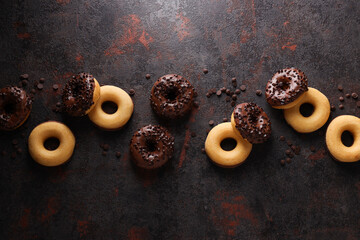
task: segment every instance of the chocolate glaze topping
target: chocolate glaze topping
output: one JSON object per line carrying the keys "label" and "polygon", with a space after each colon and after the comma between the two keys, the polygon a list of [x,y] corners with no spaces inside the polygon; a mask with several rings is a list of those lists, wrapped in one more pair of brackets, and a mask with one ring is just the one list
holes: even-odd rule
{"label": "chocolate glaze topping", "polygon": [[63,91],[62,100],[63,100],[64,108],[66,112],[73,116],[80,116],[85,115],[87,110],[94,104],[93,100],[93,96],[95,88],[95,82],[92,74],[82,72],[73,77],[67,82]]}
{"label": "chocolate glaze topping", "polygon": [[174,148],[174,139],[168,131],[164,128],[160,126],[156,125],[147,125],[136,131],[133,136],[130,142],[130,151],[132,155],[134,163],[139,167],[147,169],[154,169],[158,168],[162,166],[173,156]]}
{"label": "chocolate glaze topping", "polygon": [[178,118],[183,116],[191,110],[193,103],[195,95],[195,90],[188,80],[179,75],[173,74],[169,74],[159,78],[155,83],[151,91],[151,95],[150,99],[151,105],[153,109],[156,113],[162,117],[172,119]]}
{"label": "chocolate glaze topping", "polygon": [[261,143],[265,142],[271,135],[271,124],[270,120],[265,112],[261,107],[254,103],[243,103],[237,105],[234,110],[234,118],[236,127],[239,131],[243,138],[247,140],[252,144]]}
{"label": "chocolate glaze topping", "polygon": [[0,89],[0,130],[12,130],[16,128],[24,122],[31,110],[32,106],[32,98],[28,97],[25,91],[18,87],[14,87],[11,86]]}
{"label": "chocolate glaze topping", "polygon": [[293,68],[287,68],[278,71],[268,82],[266,86],[266,99],[268,103],[272,106],[280,106],[288,104],[292,102],[298,98],[301,94],[308,90],[308,81],[306,76],[301,70]]}

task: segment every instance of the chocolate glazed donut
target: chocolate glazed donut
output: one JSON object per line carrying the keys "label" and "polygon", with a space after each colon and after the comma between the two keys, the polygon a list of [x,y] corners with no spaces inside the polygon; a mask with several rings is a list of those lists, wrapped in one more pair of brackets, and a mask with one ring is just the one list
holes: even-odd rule
{"label": "chocolate glazed donut", "polygon": [[274,107],[283,106],[290,103],[294,101],[303,93],[308,90],[308,81],[306,76],[301,70],[293,68],[287,68],[278,71],[268,82],[266,86],[266,99],[269,104]]}
{"label": "chocolate glazed donut", "polygon": [[133,136],[130,143],[130,151],[132,155],[134,163],[140,168],[149,169],[156,169],[162,166],[173,156],[174,148],[174,139],[166,129],[160,126],[154,125],[147,125],[136,131]]}
{"label": "chocolate glazed donut", "polygon": [[25,122],[29,115],[32,107],[32,98],[28,97],[25,91],[18,87],[14,87],[11,86],[0,89],[0,130],[10,131],[15,129],[21,126]]}
{"label": "chocolate glazed donut", "polygon": [[68,113],[73,116],[82,116],[87,114],[92,108],[94,106],[100,95],[100,87],[98,83],[95,78],[91,74],[82,72],[73,77],[67,82],[63,91],[62,100],[63,100],[64,110]]}
{"label": "chocolate glazed donut", "polygon": [[233,117],[235,124],[236,129],[238,129],[243,138],[249,142],[253,144],[262,143],[269,139],[271,132],[271,124],[270,120],[265,112],[261,107],[254,103],[241,103],[243,104],[238,104],[235,108],[233,113]]}
{"label": "chocolate glazed donut", "polygon": [[173,119],[182,117],[188,113],[192,108],[193,102],[195,95],[195,90],[188,80],[179,75],[173,74],[169,74],[159,78],[152,87],[150,100],[153,110],[160,116],[164,118]]}

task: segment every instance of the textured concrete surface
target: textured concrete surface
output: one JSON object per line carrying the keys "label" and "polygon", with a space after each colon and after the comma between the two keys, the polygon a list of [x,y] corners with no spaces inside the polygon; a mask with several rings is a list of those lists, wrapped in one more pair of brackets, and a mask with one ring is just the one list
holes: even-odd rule
{"label": "textured concrete surface", "polygon": [[[341,114],[360,115],[355,99],[345,98],[343,111],[338,108],[340,96],[354,92],[360,94],[359,47],[359,27],[360,5],[358,0],[341,1],[331,0],[266,1],[250,0],[209,1],[69,0],[3,0],[0,9],[0,86],[17,85],[21,74],[29,73],[28,93],[42,76],[45,80],[43,91],[36,90],[31,116],[24,126],[11,133],[0,133],[0,150],[8,153],[1,156],[0,185],[0,239],[305,239],[360,239],[360,164],[343,165],[335,162],[326,150],[324,133],[329,122],[322,129],[310,134],[298,134],[287,125],[280,110],[270,109],[263,96],[256,96],[255,89],[264,90],[267,81],[278,69],[294,66],[304,71],[309,78],[309,85],[322,91],[336,107],[329,120]],[[236,77],[238,85],[245,84],[248,88],[238,96],[237,103],[254,101],[265,109],[272,121],[273,135],[267,143],[255,146],[246,163],[235,169],[227,170],[214,166],[201,151],[205,140],[209,119],[219,123],[225,117],[229,118],[233,108],[225,100],[225,96],[208,98],[204,96],[210,88],[227,87],[234,90],[231,85],[231,77]],[[127,91],[133,89],[137,92],[133,98],[135,108],[133,116],[124,129],[114,132],[104,132],[95,127],[87,117],[73,118],[51,110],[60,98],[65,81],[75,73],[83,70],[91,72],[101,84],[117,85]],[[168,73],[177,73],[189,79],[197,90],[200,107],[194,110],[189,118],[177,123],[162,121],[156,118],[150,107],[149,96],[151,87],[157,78]],[[65,122],[76,135],[77,147],[70,162],[60,167],[46,168],[35,163],[27,153],[26,142],[30,131],[38,124],[49,119]],[[165,125],[175,137],[175,157],[158,173],[144,173],[134,167],[129,158],[129,141],[136,128],[152,123]],[[286,142],[278,141],[281,134],[302,150],[289,163],[281,167],[280,160],[285,159]],[[111,146],[106,156],[102,156],[102,149],[98,146],[105,143]],[[19,146],[23,152],[11,156]],[[55,83],[61,88],[57,91],[51,89]],[[344,89],[342,93],[336,89],[339,83]],[[121,159],[114,156],[117,151],[122,153]],[[15,148],[11,141],[15,139],[19,142]],[[145,74],[152,74],[150,79],[145,79]],[[208,69],[208,74],[203,73],[204,68]]]}

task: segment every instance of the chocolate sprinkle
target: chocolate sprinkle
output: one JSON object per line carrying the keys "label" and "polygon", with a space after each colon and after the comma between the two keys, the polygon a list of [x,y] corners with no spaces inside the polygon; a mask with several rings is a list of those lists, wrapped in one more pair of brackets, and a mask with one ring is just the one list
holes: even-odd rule
{"label": "chocolate sprinkle", "polygon": [[260,90],[256,90],[256,94],[257,96],[261,96],[262,95],[262,91]]}
{"label": "chocolate sprinkle", "polygon": [[246,85],[241,85],[240,88],[241,91],[245,91],[246,89]]}
{"label": "chocolate sprinkle", "polygon": [[129,95],[132,96],[136,95],[135,94],[135,90],[134,89],[130,89],[129,91]]}
{"label": "chocolate sprinkle", "polygon": [[338,85],[338,89],[339,91],[343,91],[343,87],[340,85]]}
{"label": "chocolate sprinkle", "polygon": [[212,120],[210,120],[208,124],[211,126],[213,126],[214,125],[214,121]]}
{"label": "chocolate sprinkle", "polygon": [[350,92],[349,94],[348,92],[345,96],[346,98],[350,98],[351,96]]}
{"label": "chocolate sprinkle", "polygon": [[283,167],[285,164],[285,160],[282,159],[280,162],[280,163]]}
{"label": "chocolate sprinkle", "polygon": [[207,74],[208,73],[208,69],[204,68],[203,71],[204,74]]}
{"label": "chocolate sprinkle", "polygon": [[279,139],[281,141],[285,141],[285,137],[284,136],[280,136]]}
{"label": "chocolate sprinkle", "polygon": [[40,78],[39,81],[40,83],[44,83],[45,81],[45,79],[44,78]]}
{"label": "chocolate sprinkle", "polygon": [[331,105],[330,109],[332,110],[330,111],[335,111],[336,109],[335,105]]}
{"label": "chocolate sprinkle", "polygon": [[145,77],[146,79],[150,79],[151,77],[151,75],[150,74],[146,74]]}
{"label": "chocolate sprinkle", "polygon": [[39,83],[38,85],[37,83],[37,88],[38,90],[42,90],[44,86],[42,85],[44,84]]}
{"label": "chocolate sprinkle", "polygon": [[339,96],[339,101],[343,102],[344,100],[345,99],[341,96],[340,98]]}
{"label": "chocolate sprinkle", "polygon": [[344,109],[344,105],[342,104],[340,104],[339,107],[339,109]]}
{"label": "chocolate sprinkle", "polygon": [[56,91],[57,91],[59,87],[58,84],[53,84],[53,90]]}

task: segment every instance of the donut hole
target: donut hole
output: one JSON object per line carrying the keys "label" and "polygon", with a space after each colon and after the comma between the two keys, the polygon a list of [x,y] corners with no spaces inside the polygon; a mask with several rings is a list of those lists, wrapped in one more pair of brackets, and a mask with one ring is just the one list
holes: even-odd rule
{"label": "donut hole", "polygon": [[222,140],[220,144],[221,148],[226,151],[230,151],[234,149],[235,149],[236,145],[237,145],[237,141],[235,139],[231,138],[227,138],[223,140]]}
{"label": "donut hole", "polygon": [[44,143],[44,147],[48,150],[51,151],[55,150],[59,147],[60,143],[59,139],[54,137],[52,137],[47,139],[46,139]]}
{"label": "donut hole", "polygon": [[16,108],[14,103],[8,102],[6,104],[5,102],[4,109],[5,113],[10,114],[12,114],[16,112]]}
{"label": "donut hole", "polygon": [[177,88],[173,86],[172,87],[168,87],[165,92],[165,97],[170,100],[172,101],[176,99],[179,94],[179,92]]}
{"label": "donut hole", "polygon": [[341,136],[341,140],[344,145],[348,147],[351,147],[352,146],[354,142],[354,138],[351,132],[348,131],[344,131]]}
{"label": "donut hole", "polygon": [[146,139],[145,143],[148,151],[151,152],[155,151],[156,149],[157,151],[157,141],[156,143],[155,139],[149,138],[150,139]]}
{"label": "donut hole", "polygon": [[311,116],[313,114],[314,110],[314,106],[312,104],[308,103],[305,103],[301,105],[300,108],[300,112],[302,116],[307,117]]}
{"label": "donut hole", "polygon": [[118,107],[114,102],[108,101],[104,101],[106,102],[103,102],[101,106],[103,111],[108,114],[113,114],[117,111]]}

